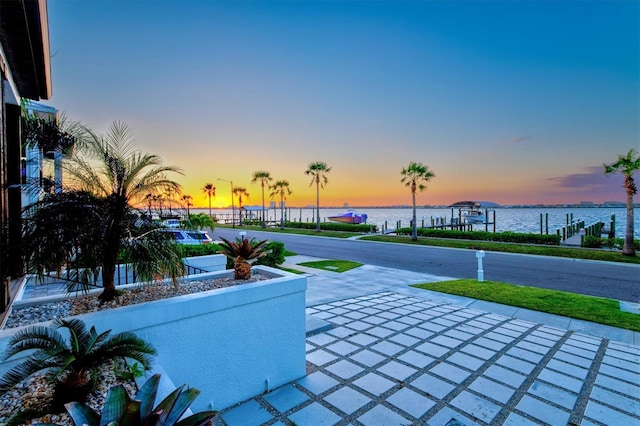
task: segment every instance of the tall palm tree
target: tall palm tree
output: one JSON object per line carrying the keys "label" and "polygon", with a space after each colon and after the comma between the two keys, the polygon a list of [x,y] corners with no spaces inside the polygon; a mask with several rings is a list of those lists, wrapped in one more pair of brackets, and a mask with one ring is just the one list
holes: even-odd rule
{"label": "tall palm tree", "polygon": [[[111,300],[117,295],[114,279],[119,256],[124,255],[131,262],[140,278],[151,280],[153,276],[164,276],[168,271],[174,278],[184,270],[177,244],[161,232],[153,232],[153,225],[139,220],[139,212],[132,206],[144,200],[149,193],[156,194],[161,191],[181,189],[179,184],[167,177],[167,173],[181,173],[176,167],[164,166],[160,157],[137,151],[130,131],[124,123],[114,122],[104,136],[93,135],[82,149],[78,149],[64,164],[73,192],[57,194],[38,203],[28,211],[25,219],[24,236],[27,260],[38,269],[48,266],[59,266],[67,259],[79,256],[83,257],[83,267],[89,269],[101,267],[103,291],[100,300]],[[61,220],[65,214],[47,215],[48,211],[58,212],[62,202],[68,213],[79,219],[75,223]],[[61,235],[72,240],[48,254],[42,247],[51,246]],[[59,229],[62,222],[71,228],[53,233],[49,230]],[[145,243],[149,239],[154,239],[155,249]],[[78,234],[78,238],[73,238],[74,232]]]}
{"label": "tall palm tree", "polygon": [[281,196],[280,197],[281,215],[281,221],[280,228],[284,230],[284,208],[286,196],[292,194],[292,192],[289,188],[289,182],[286,180],[278,180],[270,187],[271,191],[270,196],[271,198],[277,195]]}
{"label": "tall palm tree", "polygon": [[634,181],[633,174],[640,169],[640,156],[635,149],[631,149],[626,155],[619,155],[616,162],[609,164],[603,164],[604,168],[604,173],[608,175],[614,173],[621,173],[625,176],[624,186],[627,195],[626,216],[626,228],[622,254],[628,256],[636,256],[636,250],[634,240],[634,211],[633,198],[637,191],[637,187]]}
{"label": "tall palm tree", "polygon": [[422,182],[427,182],[436,175],[426,166],[420,163],[411,162],[407,168],[403,168],[401,172],[402,177],[401,182],[411,189],[412,197],[413,214],[412,219],[412,240],[417,242],[416,206],[416,189],[422,191],[427,188]]}
{"label": "tall palm tree", "polygon": [[209,216],[212,217],[211,202],[212,197],[215,197],[216,193],[216,189],[214,185],[211,183],[207,183],[202,187],[204,188],[201,188],[204,194],[208,197],[209,205]]}
{"label": "tall palm tree", "polygon": [[319,195],[321,186],[324,189],[324,185],[328,183],[328,179],[326,175],[331,169],[331,167],[328,167],[326,163],[322,162],[314,162],[309,164],[307,169],[305,172],[306,175],[311,175],[312,179],[310,185],[316,184],[317,195],[316,198],[316,231],[319,232],[321,231],[320,222],[320,217],[319,213],[320,203]]}
{"label": "tall palm tree", "polygon": [[255,171],[253,175],[251,183],[255,183],[259,181],[261,185],[262,195],[262,206],[261,227],[266,229],[265,214],[264,190],[266,184],[268,188],[269,183],[272,179],[269,172],[265,171]]}
{"label": "tall palm tree", "polygon": [[233,194],[235,194],[238,198],[238,202],[239,208],[238,206],[239,214],[239,225],[242,226],[242,195],[246,196],[247,200],[249,198],[249,194],[246,189],[247,188],[236,186],[233,189]]}
{"label": "tall palm tree", "polygon": [[190,206],[192,206],[191,200],[193,199],[192,196],[185,194],[184,193],[181,197],[181,201],[185,204],[187,211],[187,219],[189,219],[190,215]]}

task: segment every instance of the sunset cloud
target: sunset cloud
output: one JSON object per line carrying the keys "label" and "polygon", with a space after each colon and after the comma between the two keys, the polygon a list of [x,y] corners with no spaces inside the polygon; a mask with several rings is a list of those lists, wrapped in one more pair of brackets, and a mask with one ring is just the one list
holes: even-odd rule
{"label": "sunset cloud", "polygon": [[510,144],[514,144],[522,142],[533,139],[533,136],[519,136],[521,137],[516,137],[507,142]]}

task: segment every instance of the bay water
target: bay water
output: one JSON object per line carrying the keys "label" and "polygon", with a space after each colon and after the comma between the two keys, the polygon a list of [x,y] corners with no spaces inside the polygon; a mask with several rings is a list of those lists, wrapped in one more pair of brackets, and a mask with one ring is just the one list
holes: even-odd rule
{"label": "bay water", "polygon": [[[555,234],[557,229],[561,229],[573,220],[574,223],[584,221],[587,226],[597,222],[603,222],[608,229],[613,216],[615,216],[615,231],[616,237],[624,237],[626,223],[626,209],[609,207],[588,207],[580,208],[550,207],[512,208],[502,207],[487,210],[488,220],[492,222],[495,214],[495,232],[501,232],[508,231],[526,233],[540,233],[542,216],[542,233]],[[401,227],[408,227],[412,218],[412,208],[369,207],[352,209],[361,214],[367,214],[367,224],[377,225],[379,230],[384,226],[388,229],[394,229],[399,222]],[[446,208],[428,208],[416,207],[416,215],[418,226],[422,226],[423,220],[426,226],[430,225],[432,219],[440,219],[450,224],[452,217],[458,218],[458,209]],[[285,212],[286,220],[305,222],[315,222],[315,208],[307,207],[286,207]],[[346,212],[347,208],[324,208],[320,207],[320,222],[328,222],[328,217],[342,214]],[[634,224],[635,238],[640,238],[640,208],[634,208]],[[212,215],[220,219],[231,218],[232,209],[217,209],[213,208]],[[281,216],[280,209],[269,208],[267,215],[267,221],[279,221]],[[190,213],[210,213],[208,208],[192,208]],[[486,225],[474,225],[474,230],[484,230]],[[254,217],[258,217],[259,212],[253,212]],[[238,212],[236,207],[235,213],[237,221]],[[492,223],[488,231],[493,231]],[[242,217],[247,217],[245,212]]]}

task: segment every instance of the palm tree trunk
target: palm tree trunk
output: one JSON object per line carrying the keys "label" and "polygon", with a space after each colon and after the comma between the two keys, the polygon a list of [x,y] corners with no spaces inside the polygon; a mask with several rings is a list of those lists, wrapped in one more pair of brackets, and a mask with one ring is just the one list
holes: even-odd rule
{"label": "palm tree trunk", "polygon": [[117,258],[117,251],[113,252],[109,249],[106,248],[102,265],[102,275],[103,291],[98,298],[102,301],[110,301],[114,299],[117,293],[115,286],[115,280],[114,278],[116,270]]}
{"label": "palm tree trunk", "polygon": [[211,202],[211,196],[209,193],[209,214],[210,218],[212,217]]}
{"label": "palm tree trunk", "polygon": [[281,225],[280,227],[283,231],[284,227],[284,197],[285,196],[281,195]]}
{"label": "palm tree trunk", "polygon": [[320,207],[319,200],[319,178],[318,176],[316,180],[317,190],[317,195],[316,214],[316,231],[319,232],[321,231],[320,223],[319,208]]}
{"label": "palm tree trunk", "polygon": [[262,219],[261,226],[264,230],[266,228],[265,215],[265,211],[264,192],[264,181],[261,182],[262,196],[262,210],[261,215],[262,213]]}
{"label": "palm tree trunk", "polygon": [[417,236],[416,215],[416,200],[415,189],[414,191],[412,187],[412,203],[413,207],[412,224],[412,241],[417,241]]}
{"label": "palm tree trunk", "polygon": [[636,254],[634,239],[634,217],[633,194],[631,191],[627,191],[626,219],[626,224],[625,237],[624,241],[622,254],[628,256],[635,256]]}

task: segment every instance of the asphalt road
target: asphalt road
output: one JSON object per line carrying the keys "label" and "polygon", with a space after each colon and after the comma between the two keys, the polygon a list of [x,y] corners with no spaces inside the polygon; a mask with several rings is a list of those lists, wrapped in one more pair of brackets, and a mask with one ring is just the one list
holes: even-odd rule
{"label": "asphalt road", "polygon": [[[640,266],[597,261],[491,252],[486,252],[483,262],[484,279],[557,290],[634,302],[640,302]],[[250,230],[246,232],[248,238],[267,239],[283,242],[287,250],[303,255],[334,259],[351,260],[373,265],[459,278],[477,278],[478,263],[475,250],[443,248],[331,238],[319,236],[306,236],[291,234],[280,234]],[[238,229],[216,228],[211,236],[216,240],[219,235],[231,240],[238,235]]]}

